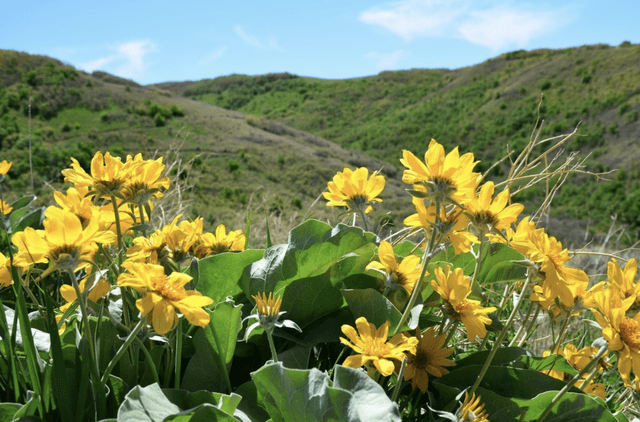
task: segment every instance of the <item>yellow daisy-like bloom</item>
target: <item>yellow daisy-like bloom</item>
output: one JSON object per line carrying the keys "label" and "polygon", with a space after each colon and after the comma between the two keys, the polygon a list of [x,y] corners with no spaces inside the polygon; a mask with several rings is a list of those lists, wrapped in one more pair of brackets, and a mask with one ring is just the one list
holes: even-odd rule
{"label": "yellow daisy-like bloom", "polygon": [[[598,348],[591,347],[587,346],[579,350],[572,344],[567,344],[564,349],[557,346],[553,353],[564,357],[571,366],[578,371],[584,369],[598,352]],[[577,381],[576,386],[586,392],[597,396],[605,400],[605,388],[603,383],[595,383],[591,381],[585,385],[589,374],[585,374],[581,380]],[[541,371],[554,378],[564,381],[569,381],[573,377],[565,372],[555,369]],[[603,355],[598,364],[601,373],[604,367],[611,366],[605,361]],[[544,351],[543,357],[549,356],[552,352]]]}
{"label": "yellow daisy-like bloom", "polygon": [[636,258],[629,259],[623,270],[616,259],[612,258],[608,263],[608,268],[607,272],[608,280],[600,282],[592,287],[587,294],[588,298],[584,300],[586,306],[593,306],[591,299],[594,293],[609,288],[617,292],[623,300],[633,297],[635,301],[630,308],[631,311],[640,311],[640,283],[636,283],[635,278],[638,270]]}
{"label": "yellow daisy-like bloom", "polygon": [[380,261],[374,261],[367,265],[365,270],[375,270],[384,274],[386,278],[385,284],[381,290],[389,289],[394,290],[403,287],[410,296],[421,273],[420,257],[413,255],[406,256],[399,265],[396,260],[392,245],[388,242],[383,240],[380,244],[378,250],[378,256]]}
{"label": "yellow daisy-like bloom", "polygon": [[[112,286],[105,279],[99,278],[97,282],[89,286],[90,289],[87,297],[92,302],[96,303],[110,292]],[[60,293],[67,303],[59,308],[62,313],[66,312],[70,306],[77,298],[76,292],[73,286],[69,285],[62,285],[60,288]],[[93,281],[97,277],[94,275],[90,275],[79,282],[78,286],[80,291],[84,293],[87,287],[87,283]]]}
{"label": "yellow daisy-like bloom", "polygon": [[35,230],[29,227],[24,230],[13,235],[12,241],[19,249],[14,258],[14,266],[25,267],[35,263],[45,263],[50,261],[56,263],[61,270],[73,270],[91,266],[87,261],[92,261],[97,250],[97,243],[108,244],[115,242],[115,235],[110,232],[101,230],[97,221],[92,221],[84,228],[79,218],[73,213],[54,207],[49,207],[46,212],[47,216],[43,223],[45,230]]}
{"label": "yellow daisy-like bloom", "polygon": [[465,210],[469,217],[472,224],[482,236],[490,232],[499,231],[508,228],[511,224],[516,222],[519,215],[524,209],[524,205],[520,204],[512,204],[507,206],[510,196],[508,190],[501,191],[492,201],[494,190],[494,183],[490,181],[481,186],[479,195],[473,194],[470,200],[465,203]]}
{"label": "yellow daisy-like bloom", "polygon": [[11,259],[0,252],[0,287],[7,287],[13,284],[13,280],[11,270]]}
{"label": "yellow daisy-like bloom", "polygon": [[280,295],[274,296],[272,292],[270,292],[268,298],[265,292],[261,292],[256,295],[252,295],[252,298],[256,301],[256,305],[258,313],[261,317],[272,318],[277,317],[279,313],[282,302],[282,298]]}
{"label": "yellow daisy-like bloom", "polygon": [[404,381],[412,380],[412,389],[418,387],[424,395],[428,387],[429,375],[436,377],[441,377],[450,371],[445,367],[455,366],[455,363],[446,358],[454,352],[454,349],[447,349],[443,348],[446,337],[445,333],[435,336],[434,328],[429,328],[422,337],[419,327],[415,330],[418,343],[415,352],[410,352],[407,356],[407,365],[405,368]]}
{"label": "yellow daisy-like bloom", "polygon": [[383,191],[386,181],[384,177],[375,172],[369,178],[369,170],[363,166],[354,171],[348,168],[344,168],[343,172],[338,172],[327,185],[329,192],[323,192],[324,198],[328,200],[327,206],[343,206],[350,210],[363,210],[363,207],[367,206],[364,212],[367,213],[372,210],[371,203],[382,202],[378,195]]}
{"label": "yellow daisy-like bloom", "polygon": [[[164,191],[168,189],[170,185],[170,181],[168,177],[161,177],[165,168],[162,156],[156,160],[143,160],[141,154],[138,154],[134,157],[128,156],[125,165],[132,164],[130,176],[124,185],[122,191],[123,197],[129,202],[135,204],[144,208],[144,204],[150,204],[152,199],[156,199],[162,197]],[[147,220],[151,217],[147,215]],[[140,210],[141,214],[144,211]]]}
{"label": "yellow daisy-like bloom", "polygon": [[132,176],[131,170],[140,163],[129,162],[125,166],[120,157],[112,157],[108,151],[103,157],[102,152],[97,152],[94,156],[91,162],[91,174],[89,174],[83,169],[75,158],[71,157],[72,164],[70,169],[61,170],[65,178],[65,182],[72,182],[76,188],[81,187],[86,187],[90,190],[87,195],[110,199],[111,195],[121,196],[121,189]]}
{"label": "yellow daisy-like bloom", "polygon": [[460,156],[457,147],[445,156],[444,147],[432,139],[426,152],[424,164],[412,153],[403,149],[403,157],[400,161],[408,169],[404,171],[402,179],[404,183],[413,184],[415,190],[423,192],[422,196],[429,199],[437,204],[442,204],[449,202],[462,203],[474,193],[481,176],[480,173],[474,173],[473,168],[477,162],[474,162],[474,156],[471,152]]}
{"label": "yellow daisy-like bloom", "polygon": [[488,413],[484,408],[484,404],[481,404],[481,396],[476,397],[475,393],[470,396],[465,390],[465,399],[457,413],[457,415],[462,421],[489,422],[489,417]]}
{"label": "yellow daisy-like bloom", "polygon": [[0,162],[0,176],[5,176],[8,172],[12,166],[12,162],[8,162],[7,160],[4,160]]}
{"label": "yellow daisy-like bloom", "polygon": [[209,256],[225,252],[236,251],[244,251],[246,239],[241,230],[230,231],[227,235],[225,226],[221,224],[216,228],[215,235],[212,233],[204,233],[201,237],[201,242],[195,248],[195,256],[200,259]]}
{"label": "yellow daisy-like bloom", "polygon": [[118,277],[117,284],[121,287],[131,287],[145,297],[136,301],[136,306],[142,315],[149,315],[154,329],[159,334],[164,335],[175,327],[179,321],[176,309],[184,315],[190,323],[197,326],[204,327],[211,321],[209,315],[202,307],[212,304],[213,300],[194,290],[187,290],[183,287],[193,278],[186,274],[175,272],[166,277],[163,266],[158,265],[130,262],[126,262],[122,265],[127,271]]}
{"label": "yellow daisy-like bloom", "polygon": [[485,325],[491,324],[491,320],[486,314],[496,311],[498,308],[492,307],[485,308],[480,305],[480,301],[468,299],[470,292],[470,279],[465,276],[461,268],[455,268],[452,272],[449,264],[445,269],[437,268],[434,271],[435,279],[431,281],[431,286],[445,301],[445,307],[451,318],[462,321],[467,331],[467,336],[469,341],[475,341],[476,337],[484,338],[486,334],[486,329]]}
{"label": "yellow daisy-like bloom", "polygon": [[640,373],[640,312],[629,318],[626,313],[633,303],[633,298],[628,298],[622,301],[618,293],[611,289],[607,289],[595,293],[592,298],[597,310],[592,310],[597,322],[602,328],[602,335],[607,342],[609,350],[619,352],[618,363],[618,370],[625,384],[631,383],[630,373],[632,369],[637,377]]}
{"label": "yellow daisy-like bloom", "polygon": [[368,322],[365,317],[360,317],[355,321],[358,332],[352,327],[348,325],[342,325],[341,330],[348,338],[348,340],[340,336],[340,341],[351,348],[358,354],[350,356],[341,364],[346,367],[359,368],[367,364],[371,364],[384,376],[390,376],[394,371],[394,360],[400,362],[403,360],[405,352],[414,352],[418,341],[415,337],[407,337],[400,332],[388,340],[388,336],[390,321],[385,322],[380,328],[376,328],[374,324]]}
{"label": "yellow daisy-like bloom", "polygon": [[13,210],[12,206],[4,201],[5,200],[0,199],[0,211],[3,215],[7,215]]}
{"label": "yellow daisy-like bloom", "polygon": [[416,209],[417,213],[409,216],[404,220],[403,224],[410,227],[421,228],[425,230],[429,236],[432,230],[436,227],[443,236],[444,240],[450,242],[454,249],[455,254],[470,252],[472,243],[479,243],[477,237],[473,234],[466,230],[469,223],[468,217],[462,213],[462,209],[457,208],[447,211],[445,207],[441,207],[440,216],[436,216],[436,208],[435,203],[427,207],[422,199],[413,197],[412,201]]}
{"label": "yellow daisy-like bloom", "polygon": [[151,264],[160,264],[168,260],[174,260],[174,251],[180,260],[184,259],[184,255],[187,251],[182,250],[182,242],[187,236],[178,225],[178,221],[181,215],[177,215],[173,221],[162,228],[157,230],[147,237],[140,236],[133,239],[133,246],[128,249],[126,253],[127,259],[136,262],[145,262]]}
{"label": "yellow daisy-like bloom", "polygon": [[588,275],[583,271],[578,269],[566,267],[564,264],[570,259],[568,252],[556,238],[547,234],[543,229],[536,229],[535,224],[525,217],[518,225],[511,241],[511,246],[532,261],[539,264],[540,275],[544,277],[542,284],[543,294],[549,300],[559,298],[563,305],[568,308],[574,304],[574,294],[570,287],[576,283],[588,282]]}

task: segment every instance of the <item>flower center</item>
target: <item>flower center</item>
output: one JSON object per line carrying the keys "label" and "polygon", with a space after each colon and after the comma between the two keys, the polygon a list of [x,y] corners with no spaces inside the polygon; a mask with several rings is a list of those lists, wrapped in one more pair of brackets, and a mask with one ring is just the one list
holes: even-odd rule
{"label": "flower center", "polygon": [[385,355],[389,353],[389,347],[386,343],[386,339],[376,338],[378,337],[374,337],[365,342],[363,349],[363,355],[376,356],[380,357]]}
{"label": "flower center", "polygon": [[413,365],[419,370],[427,371],[425,370],[430,361],[430,356],[428,352],[420,348],[418,348],[416,352],[415,356],[410,356],[408,363]]}
{"label": "flower center", "polygon": [[631,348],[636,349],[640,349],[640,340],[639,325],[637,321],[631,318],[625,317],[620,323],[620,334],[623,341]]}
{"label": "flower center", "polygon": [[182,287],[177,288],[165,281],[160,281],[156,283],[155,288],[156,292],[162,296],[170,301],[179,301],[183,299],[187,296],[186,290]]}
{"label": "flower center", "polygon": [[489,210],[483,210],[479,212],[473,214],[473,221],[475,225],[480,226],[491,226],[491,227],[495,226],[498,222],[497,218]]}

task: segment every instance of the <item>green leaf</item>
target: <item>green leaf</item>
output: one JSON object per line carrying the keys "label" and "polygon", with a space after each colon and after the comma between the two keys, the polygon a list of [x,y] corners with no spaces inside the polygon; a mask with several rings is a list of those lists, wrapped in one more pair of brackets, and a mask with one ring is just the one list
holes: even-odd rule
{"label": "green leaf", "polygon": [[[209,361],[214,364],[218,371],[223,376],[226,383],[227,390],[231,390],[231,385],[228,373],[235,349],[238,334],[242,327],[242,305],[235,306],[232,302],[222,302],[218,304],[213,312],[207,311],[209,313],[211,320],[209,324],[197,332],[203,332],[207,344],[204,344],[201,340],[197,341],[194,335],[194,343],[196,347],[196,353],[187,367],[187,372],[190,373],[195,369],[191,364],[194,358]],[[185,374],[185,382],[189,383],[187,374]],[[196,357],[199,353],[205,356]]]}
{"label": "green leaf", "polygon": [[258,403],[258,395],[256,386],[253,381],[248,381],[238,387],[235,391],[235,393],[241,395],[242,399],[238,405],[238,409],[248,416],[252,422],[265,422],[269,419],[269,415]]}
{"label": "green leaf", "polygon": [[325,273],[315,276],[296,280],[290,283],[284,290],[281,309],[287,312],[282,318],[294,320],[301,327],[306,327],[308,324],[321,317],[337,310],[343,306],[344,302],[342,295],[337,287],[332,284],[329,269]]}
{"label": "green leaf", "polygon": [[238,420],[231,415],[213,406],[205,404],[197,407],[197,408],[184,411],[178,414],[167,417],[162,422],[238,422]]}
{"label": "green leaf", "polygon": [[266,408],[274,422],[296,422],[300,421],[313,422],[317,421],[330,422],[360,421],[364,422],[389,421],[401,421],[397,404],[390,401],[382,388],[361,371],[339,366],[335,367],[333,387],[327,375],[314,368],[310,370],[285,369],[280,362],[264,366],[252,374],[257,390],[258,398]]}
{"label": "green leaf", "polygon": [[116,419],[120,422],[155,422],[162,421],[167,417],[181,412],[181,409],[170,401],[164,394],[158,385],[155,383],[145,387],[135,386],[126,396],[124,401],[118,410]]}
{"label": "green leaf", "polygon": [[[604,403],[601,399],[593,397],[587,394],[568,392],[563,395],[560,399],[553,407],[551,411],[545,418],[545,422],[588,422],[592,421],[605,422],[617,422],[616,418],[606,407]],[[524,400],[514,399],[513,401],[522,408],[528,410],[523,422],[531,421],[535,421],[541,416],[558,392],[556,391],[548,391],[540,394],[528,400]]]}
{"label": "green leaf", "polygon": [[21,209],[28,206],[29,205],[37,198],[35,195],[28,195],[17,200],[11,204],[14,210]]}
{"label": "green leaf", "polygon": [[162,391],[169,401],[177,406],[181,409],[193,409],[204,404],[212,405],[226,413],[233,414],[233,413],[242,399],[240,395],[233,393],[230,395],[205,391],[189,392],[182,389],[163,389]]}
{"label": "green leaf", "polygon": [[214,300],[214,305],[224,301],[229,296],[235,298],[243,292],[238,283],[246,267],[263,257],[265,251],[259,250],[248,250],[238,253],[224,253],[205,258],[199,261],[198,265],[199,269],[198,283],[196,289],[204,295]]}
{"label": "green leaf", "polygon": [[247,297],[255,295],[259,292],[271,292],[278,293],[294,281],[300,279],[318,276],[325,273],[331,268],[331,283],[335,285],[343,278],[359,272],[364,272],[364,268],[373,256],[375,248],[375,236],[371,233],[366,233],[360,228],[339,224],[334,228],[317,220],[308,220],[295,228],[290,232],[288,245],[276,245],[266,250],[264,258],[252,264],[249,274],[244,274],[240,284]]}
{"label": "green leaf", "polygon": [[44,213],[44,208],[38,208],[27,214],[21,217],[18,222],[14,225],[12,221],[12,233],[23,231],[25,228],[30,227],[37,229],[41,227]]}
{"label": "green leaf", "polygon": [[497,243],[493,243],[488,245],[484,251],[484,255],[483,264],[478,274],[478,279],[481,284],[508,281],[520,280],[526,278],[527,268],[511,261],[520,261],[526,259],[523,255],[505,244]]}
{"label": "green leaf", "polygon": [[[511,398],[530,399],[543,392],[555,390],[559,392],[566,384],[566,383],[534,370],[516,368],[501,366],[491,366],[485,375],[480,385],[484,389],[489,390],[501,396]],[[481,369],[481,365],[472,365],[459,368],[454,367],[452,371],[445,375],[438,380],[442,384],[455,387],[461,390],[471,386],[479,374]],[[573,386],[570,391],[577,392],[581,392]]]}
{"label": "green leaf", "polygon": [[14,418],[15,413],[23,406],[17,403],[0,403],[0,422],[11,422]]}
{"label": "green leaf", "polygon": [[373,289],[355,290],[343,289],[342,293],[346,299],[347,303],[353,314],[354,318],[365,317],[367,321],[379,327],[387,321],[391,322],[389,332],[394,332],[396,327],[400,321],[402,316],[396,307],[378,291]]}
{"label": "green leaf", "polygon": [[[528,352],[524,349],[517,347],[504,347],[497,350],[491,363],[491,366],[498,366],[507,364],[516,361],[523,356],[526,356]],[[491,351],[478,351],[467,356],[457,361],[455,369],[471,365],[483,365]]]}
{"label": "green leaf", "polygon": [[556,354],[553,354],[546,357],[540,357],[522,356],[515,362],[520,362],[524,364],[527,369],[531,369],[536,371],[555,370],[562,371],[572,376],[576,376],[577,372],[567,361],[564,357]]}
{"label": "green leaf", "polygon": [[206,337],[204,330],[198,329],[193,337],[192,341],[195,348],[195,352],[186,366],[184,375],[182,379],[181,388],[193,392],[200,390],[217,391],[227,391],[226,381],[223,374],[220,370],[215,362],[212,349]]}

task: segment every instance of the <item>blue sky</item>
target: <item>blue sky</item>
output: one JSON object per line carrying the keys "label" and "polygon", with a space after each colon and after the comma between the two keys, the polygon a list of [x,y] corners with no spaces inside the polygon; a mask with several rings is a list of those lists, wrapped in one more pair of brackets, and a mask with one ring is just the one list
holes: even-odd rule
{"label": "blue sky", "polygon": [[528,1],[504,0],[403,0],[390,2],[370,0],[278,1],[158,1],[112,0],[104,2],[35,0],[28,2],[5,2],[0,30],[0,48],[52,56],[85,71],[102,70],[146,84],[169,81],[199,80],[237,73],[252,75],[285,71],[303,76],[338,79],[373,75],[381,71],[417,68],[459,68],[479,63],[504,52],[520,49],[559,48],[602,43],[617,45],[623,41],[640,42],[640,0]]}

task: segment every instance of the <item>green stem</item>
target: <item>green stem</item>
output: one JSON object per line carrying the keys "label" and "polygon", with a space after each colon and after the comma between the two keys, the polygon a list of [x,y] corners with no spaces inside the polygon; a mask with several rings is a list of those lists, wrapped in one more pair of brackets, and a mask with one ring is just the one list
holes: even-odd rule
{"label": "green stem", "polygon": [[522,303],[525,296],[525,293],[531,280],[531,276],[529,275],[526,280],[521,294],[511,313],[510,317],[499,334],[482,368],[480,373],[468,394],[471,395],[475,393],[486,373],[497,351],[502,346],[500,346],[503,339],[514,320],[518,310]]}
{"label": "green stem", "polygon": [[542,422],[551,411],[555,404],[557,404],[560,399],[577,381],[581,379],[583,375],[592,369],[597,362],[604,354],[607,351],[608,345],[605,345],[600,348],[598,352],[590,362],[570,381],[567,384],[562,390],[558,392],[551,402],[537,421],[538,422]]}
{"label": "green stem", "polygon": [[435,243],[437,232],[434,227],[429,245],[425,246],[425,251],[422,258],[422,269],[409,301],[403,313],[402,318],[394,330],[393,335],[397,334],[407,321],[412,309],[416,302],[418,297],[421,293],[425,277],[427,270],[427,266],[431,257],[431,252]]}
{"label": "green stem", "polygon": [[520,327],[509,344],[509,347],[512,347],[520,336],[524,330],[526,326],[534,306],[530,305],[528,310],[526,314]]}
{"label": "green stem", "polygon": [[146,324],[146,316],[142,316],[141,319],[128,336],[123,343],[109,363],[101,379],[101,384],[105,386],[109,376],[111,372],[120,359],[124,354],[129,346],[134,340],[139,332]]}
{"label": "green stem", "polygon": [[[140,223],[143,228],[143,236],[147,237],[147,231],[144,227],[145,221],[144,213],[144,209],[142,205],[142,203],[138,203],[138,205],[140,212]],[[149,219],[150,221],[150,217],[149,215]]]}
{"label": "green stem", "polygon": [[536,310],[531,321],[528,326],[525,332],[525,334],[519,342],[518,341],[517,347],[521,347],[530,336],[537,321],[538,316],[542,308],[539,304],[535,304],[537,305]]}
{"label": "green stem", "polygon": [[[98,359],[96,354],[96,350],[95,343],[93,339],[93,334],[89,322],[88,316],[87,297],[80,290],[74,271],[70,269],[68,273],[70,276],[71,281],[77,297],[76,299],[80,307],[81,311],[81,315],[85,332],[89,343],[91,354],[94,365],[97,365]],[[96,366],[96,373],[100,373]]]}
{"label": "green stem", "polygon": [[278,363],[277,355],[275,347],[272,336],[272,331],[267,329],[265,331],[267,335],[268,340],[272,356],[274,363]]}
{"label": "green stem", "polygon": [[397,402],[400,390],[400,388],[403,382],[403,378],[406,366],[407,361],[407,357],[405,354],[405,358],[404,356],[397,378],[397,380],[396,385],[393,392],[391,400],[394,402]]}
{"label": "green stem", "polygon": [[442,347],[443,348],[447,347],[446,346],[455,334],[458,326],[460,322],[461,321],[457,320],[452,324],[452,326],[450,329],[450,331],[446,338],[445,342]]}
{"label": "green stem", "polygon": [[181,370],[182,348],[182,321],[179,321],[176,331],[175,342],[175,366],[174,364],[175,372],[175,388],[178,389],[180,388],[181,376]]}
{"label": "green stem", "polygon": [[479,246],[478,256],[476,258],[476,263],[473,275],[470,284],[470,292],[473,292],[477,279],[478,274],[480,269],[482,265],[483,254],[484,238],[484,234],[481,238]]}
{"label": "green stem", "polygon": [[138,338],[139,337],[135,336],[134,340],[138,345],[142,351],[145,356],[146,359],[150,362],[150,366],[151,372],[153,379],[156,383],[160,384],[159,378],[155,364],[151,355],[148,350],[145,346],[143,341]]}

